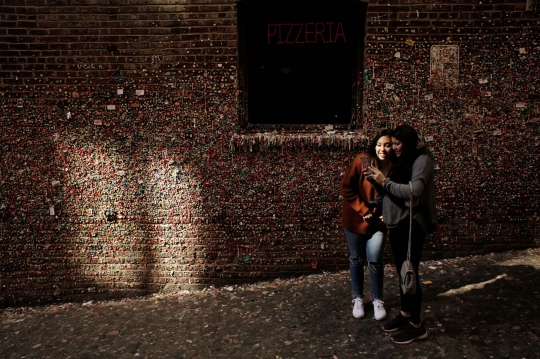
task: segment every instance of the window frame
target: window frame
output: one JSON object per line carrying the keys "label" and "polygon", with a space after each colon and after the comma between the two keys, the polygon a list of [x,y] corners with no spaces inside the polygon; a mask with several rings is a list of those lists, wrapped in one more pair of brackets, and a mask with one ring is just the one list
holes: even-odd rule
{"label": "window frame", "polygon": [[352,62],[351,86],[350,121],[346,123],[311,123],[307,121],[299,123],[258,123],[250,122],[248,106],[249,102],[248,53],[247,48],[249,44],[246,39],[245,17],[250,16],[247,7],[255,3],[278,6],[286,0],[277,1],[265,0],[237,0],[237,7],[238,64],[238,119],[241,132],[245,133],[268,132],[273,132],[277,131],[281,133],[292,132],[317,132],[327,129],[352,131],[361,124],[363,115],[362,111],[364,75],[363,77],[364,64],[367,10],[368,4],[362,1],[356,0],[296,0],[296,3],[300,3],[304,6],[312,6],[324,4],[336,7],[346,3],[350,6],[356,6],[363,12],[363,16],[358,16],[359,22],[355,28],[357,32],[356,47],[353,51],[355,57]]}

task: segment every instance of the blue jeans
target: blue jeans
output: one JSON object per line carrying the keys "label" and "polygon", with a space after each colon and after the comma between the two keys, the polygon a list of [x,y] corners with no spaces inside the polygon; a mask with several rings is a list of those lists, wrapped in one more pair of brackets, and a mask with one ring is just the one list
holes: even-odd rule
{"label": "blue jeans", "polygon": [[360,234],[344,229],[349,248],[350,270],[353,298],[359,297],[363,297],[364,277],[364,264],[368,266],[369,270],[371,289],[371,300],[379,299],[383,301],[383,281],[384,275],[383,252],[386,236],[386,234],[380,231],[371,234]]}

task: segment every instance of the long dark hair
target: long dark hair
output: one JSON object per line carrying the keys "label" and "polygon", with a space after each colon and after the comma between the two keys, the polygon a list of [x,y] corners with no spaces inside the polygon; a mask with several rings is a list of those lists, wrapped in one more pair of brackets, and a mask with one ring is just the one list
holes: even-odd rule
{"label": "long dark hair", "polygon": [[388,129],[383,129],[376,134],[371,143],[368,149],[368,154],[370,155],[372,164],[376,164],[376,168],[380,168],[380,161],[376,153],[376,149],[377,143],[381,137],[386,136],[390,137],[392,131]]}
{"label": "long dark hair", "polygon": [[397,157],[391,170],[389,177],[394,181],[400,183],[407,183],[410,181],[412,174],[412,166],[415,160],[422,154],[428,154],[426,147],[417,148],[419,137],[417,131],[412,126],[404,124],[397,127],[391,132],[391,137],[395,138],[403,144],[403,149],[401,155]]}

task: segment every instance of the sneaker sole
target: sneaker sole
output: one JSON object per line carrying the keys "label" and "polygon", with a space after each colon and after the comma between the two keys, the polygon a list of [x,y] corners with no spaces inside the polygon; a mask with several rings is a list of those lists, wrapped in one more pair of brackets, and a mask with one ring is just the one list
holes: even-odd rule
{"label": "sneaker sole", "polygon": [[406,325],[392,329],[385,329],[384,326],[382,326],[382,330],[385,332],[393,332],[406,328],[407,325]]}
{"label": "sneaker sole", "polygon": [[392,337],[391,339],[393,343],[402,345],[409,344],[415,341],[419,340],[423,340],[427,338],[428,336],[428,332],[427,332],[422,335],[418,337],[413,338],[407,341],[401,342],[394,341],[394,340]]}

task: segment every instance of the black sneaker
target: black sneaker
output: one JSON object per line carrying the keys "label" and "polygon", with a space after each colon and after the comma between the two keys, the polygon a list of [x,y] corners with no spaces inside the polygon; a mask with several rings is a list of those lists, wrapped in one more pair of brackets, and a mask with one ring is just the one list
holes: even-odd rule
{"label": "black sneaker", "polygon": [[400,313],[396,315],[394,319],[387,323],[382,326],[382,330],[386,332],[393,332],[402,329],[406,328],[409,323],[409,318],[405,317]]}
{"label": "black sneaker", "polygon": [[422,340],[428,338],[428,333],[425,327],[422,324],[419,328],[415,328],[410,323],[405,329],[391,338],[392,341],[396,344],[408,344],[418,340]]}

